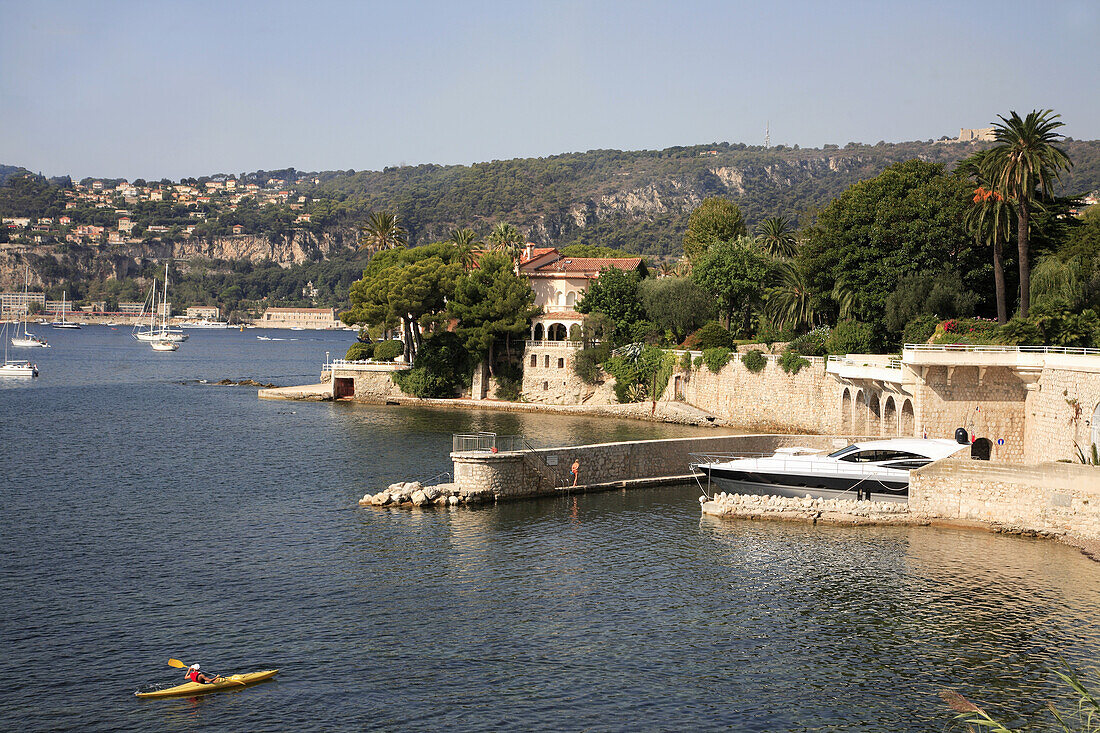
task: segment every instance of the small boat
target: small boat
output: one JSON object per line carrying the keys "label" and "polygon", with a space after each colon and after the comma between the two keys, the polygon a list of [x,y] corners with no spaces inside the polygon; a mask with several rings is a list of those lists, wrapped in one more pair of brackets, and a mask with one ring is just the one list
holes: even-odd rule
{"label": "small boat", "polygon": [[81,325],[76,323],[68,322],[66,316],[67,310],[66,299],[67,293],[63,291],[63,296],[61,312],[61,320],[52,322],[50,327],[57,329],[80,329]]}
{"label": "small boat", "polygon": [[178,342],[163,339],[150,342],[151,347],[154,351],[167,352],[177,351],[180,347]]}
{"label": "small boat", "polygon": [[269,679],[275,676],[279,670],[275,669],[249,673],[237,674],[226,677],[218,677],[216,681],[204,684],[189,681],[182,684],[162,689],[143,689],[135,692],[135,696],[142,698],[161,698],[181,696],[194,696],[223,691],[239,690],[249,685]]}
{"label": "small boat", "polygon": [[827,455],[806,448],[782,448],[769,456],[745,457],[703,457],[691,466],[722,490],[743,494],[770,495],[787,497],[840,498],[903,502],[908,500],[909,474],[911,470],[969,449],[969,444],[952,440],[902,438],[855,443]]}
{"label": "small boat", "polygon": [[[50,346],[45,339],[38,337],[34,334],[29,332],[27,324],[29,313],[29,306],[27,306],[27,314],[23,320],[23,333],[21,336],[17,335],[13,335],[10,340],[12,346],[19,347],[38,347],[49,348]],[[26,271],[25,281],[24,304],[28,303],[27,297],[29,290],[29,265]]]}
{"label": "small boat", "polygon": [[4,361],[0,368],[0,377],[38,377],[38,372],[37,366],[25,360],[10,360],[8,357],[8,340],[6,336],[8,324],[5,322],[0,333],[0,340],[4,340]]}

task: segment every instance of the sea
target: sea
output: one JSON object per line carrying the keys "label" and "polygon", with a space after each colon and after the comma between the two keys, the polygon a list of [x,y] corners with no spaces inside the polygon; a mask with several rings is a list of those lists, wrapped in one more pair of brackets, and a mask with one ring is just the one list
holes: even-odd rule
{"label": "sea", "polygon": [[[340,357],[355,338],[350,332],[197,330],[177,353],[155,353],[124,328],[90,327],[68,332],[37,327],[54,348],[18,351],[39,364],[38,379],[0,379],[0,660],[7,682],[0,687],[0,731],[346,731],[379,730],[791,731],[948,730],[956,723],[940,692],[953,689],[1015,727],[1028,720],[1050,727],[1047,703],[1073,707],[1057,671],[1087,672],[1100,656],[1100,565],[1056,542],[948,528],[811,526],[797,523],[724,520],[701,516],[696,485],[554,497],[473,508],[382,509],[357,507],[358,499],[395,481],[436,478],[450,469],[451,434],[482,431],[522,435],[541,446],[694,435],[705,429],[593,417],[257,399],[256,388],[214,385],[226,377],[286,385],[316,382],[326,357]],[[132,694],[143,686],[183,681],[170,657],[222,674],[279,669],[272,682],[203,697],[143,700]]]}

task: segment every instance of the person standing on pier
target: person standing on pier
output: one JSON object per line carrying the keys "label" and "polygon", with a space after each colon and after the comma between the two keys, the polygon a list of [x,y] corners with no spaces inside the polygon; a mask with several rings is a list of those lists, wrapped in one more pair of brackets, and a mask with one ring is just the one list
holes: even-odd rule
{"label": "person standing on pier", "polygon": [[570,472],[573,477],[573,481],[572,485],[573,487],[577,486],[578,481],[580,464],[579,459],[575,459],[571,467]]}

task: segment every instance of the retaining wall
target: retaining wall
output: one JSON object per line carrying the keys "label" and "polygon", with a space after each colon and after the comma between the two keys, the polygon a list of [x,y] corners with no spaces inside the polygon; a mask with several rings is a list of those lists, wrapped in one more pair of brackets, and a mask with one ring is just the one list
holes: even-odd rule
{"label": "retaining wall", "polygon": [[650,478],[689,475],[692,453],[771,453],[781,446],[801,446],[819,449],[839,448],[859,438],[821,435],[791,435],[757,434],[636,441],[499,453],[473,452],[456,452],[451,454],[454,467],[454,481],[462,492],[492,491],[496,498],[515,498],[556,492],[559,487],[572,482],[568,472],[574,460],[580,460],[579,485],[589,485]]}
{"label": "retaining wall", "polygon": [[1047,463],[1027,466],[1002,464],[954,458],[935,463],[911,472],[909,503],[911,510],[943,518],[980,521],[1039,531],[1066,533],[1083,538],[1100,539],[1100,467],[1065,463]]}

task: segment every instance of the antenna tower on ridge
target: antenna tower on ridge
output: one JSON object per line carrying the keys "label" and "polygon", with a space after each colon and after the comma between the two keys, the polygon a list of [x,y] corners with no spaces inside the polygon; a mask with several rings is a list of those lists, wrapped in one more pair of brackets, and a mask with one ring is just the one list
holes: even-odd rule
{"label": "antenna tower on ridge", "polygon": [[770,148],[770,121],[766,121],[766,128],[764,146],[766,149]]}

